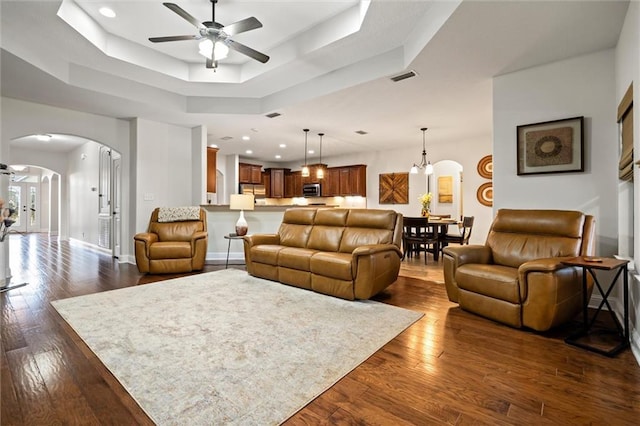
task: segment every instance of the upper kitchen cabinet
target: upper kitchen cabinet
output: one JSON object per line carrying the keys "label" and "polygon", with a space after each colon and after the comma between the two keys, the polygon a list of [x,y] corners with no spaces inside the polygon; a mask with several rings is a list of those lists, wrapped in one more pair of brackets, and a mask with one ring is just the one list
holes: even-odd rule
{"label": "upper kitchen cabinet", "polygon": [[265,177],[264,181],[267,191],[268,197],[275,198],[282,198],[286,196],[286,190],[285,179],[286,175],[290,174],[290,169],[278,168],[269,168],[265,170]]}
{"label": "upper kitchen cabinet", "polygon": [[262,184],[262,166],[260,165],[244,163],[239,163],[239,183],[258,184]]}
{"label": "upper kitchen cabinet", "polygon": [[[339,189],[339,196],[353,196],[357,195],[366,197],[366,165],[353,165],[338,168],[339,172],[338,173],[339,182],[337,186]],[[335,186],[335,182],[331,183]]]}
{"label": "upper kitchen cabinet", "polygon": [[216,187],[217,165],[217,154],[218,150],[217,148],[207,147],[207,193],[213,193],[217,192]]}

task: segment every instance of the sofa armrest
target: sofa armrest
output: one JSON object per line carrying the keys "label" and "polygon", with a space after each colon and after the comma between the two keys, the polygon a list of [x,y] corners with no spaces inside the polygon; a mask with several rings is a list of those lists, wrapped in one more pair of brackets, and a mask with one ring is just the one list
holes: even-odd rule
{"label": "sofa armrest", "polygon": [[492,255],[491,250],[488,246],[480,245],[468,245],[464,246],[448,246],[443,249],[443,253],[452,257],[457,268],[458,267],[464,264],[488,264],[492,262]]}
{"label": "sofa armrest", "polygon": [[244,239],[244,245],[250,247],[258,245],[266,244],[277,245],[281,242],[278,234],[253,234],[255,235],[245,236]]}
{"label": "sofa armrest", "polygon": [[373,245],[366,245],[357,247],[352,253],[355,261],[358,256],[362,256],[374,254],[387,251],[395,251],[402,258],[402,253],[400,249],[396,245],[392,244],[375,244]]}

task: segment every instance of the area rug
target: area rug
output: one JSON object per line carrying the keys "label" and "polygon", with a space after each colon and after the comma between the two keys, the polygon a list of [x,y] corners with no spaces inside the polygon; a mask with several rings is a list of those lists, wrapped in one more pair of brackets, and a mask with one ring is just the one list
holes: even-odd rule
{"label": "area rug", "polygon": [[230,269],[51,302],[54,307],[126,389],[153,421],[160,425],[217,425],[221,424],[264,425],[281,423],[331,386],[422,316],[423,314],[373,301],[348,301],[253,277],[241,270]]}

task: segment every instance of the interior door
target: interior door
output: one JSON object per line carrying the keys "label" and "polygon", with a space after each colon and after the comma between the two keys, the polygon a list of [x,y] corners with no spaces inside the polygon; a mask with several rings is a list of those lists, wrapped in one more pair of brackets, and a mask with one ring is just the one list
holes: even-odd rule
{"label": "interior door", "polygon": [[40,232],[40,218],[39,214],[40,196],[38,189],[38,185],[33,183],[19,182],[13,182],[9,185],[8,198],[8,206],[16,210],[16,222],[12,225],[11,230],[24,233],[31,232]]}
{"label": "interior door", "polygon": [[112,213],[112,233],[112,254],[114,258],[119,258],[121,251],[121,177],[122,173],[121,166],[121,157],[119,153],[112,151],[112,174],[111,174],[113,181],[111,186],[112,190],[111,203],[113,208]]}

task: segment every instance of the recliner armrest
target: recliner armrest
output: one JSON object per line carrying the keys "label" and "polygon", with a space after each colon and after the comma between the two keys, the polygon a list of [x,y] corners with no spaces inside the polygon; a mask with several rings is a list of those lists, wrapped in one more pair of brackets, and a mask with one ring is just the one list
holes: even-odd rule
{"label": "recliner armrest", "polygon": [[139,233],[134,236],[134,240],[140,241],[144,242],[146,246],[153,243],[158,241],[158,235],[154,233],[150,233],[147,232],[143,233]]}
{"label": "recliner armrest", "polygon": [[192,236],[192,241],[194,241],[208,237],[208,235],[207,231],[197,231],[199,232],[195,232]]}
{"label": "recliner armrest", "polygon": [[464,246],[448,246],[443,249],[443,253],[454,258],[454,262],[457,267],[464,264],[487,264],[492,263],[492,255],[491,250],[488,246],[480,245],[468,245]]}
{"label": "recliner armrest", "polygon": [[572,257],[554,257],[552,258],[544,258],[532,260],[524,263],[518,268],[518,276],[520,282],[525,283],[527,274],[534,272],[551,273],[564,269],[574,268],[576,267],[563,264],[562,261]]}

